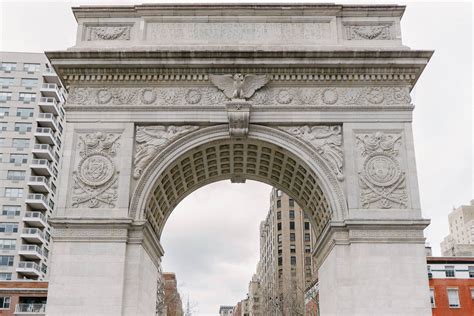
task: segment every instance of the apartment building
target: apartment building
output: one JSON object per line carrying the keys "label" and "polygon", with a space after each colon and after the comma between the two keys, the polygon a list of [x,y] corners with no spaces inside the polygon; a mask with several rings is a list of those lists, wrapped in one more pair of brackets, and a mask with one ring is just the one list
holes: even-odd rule
{"label": "apartment building", "polygon": [[474,200],[471,200],[470,205],[461,205],[460,207],[453,209],[451,213],[448,216],[450,234],[444,238],[441,244],[441,248],[442,256],[474,256]]}
{"label": "apartment building", "polygon": [[288,195],[277,189],[273,189],[270,198],[270,209],[265,220],[260,224],[260,259],[257,269],[257,278],[259,282],[262,310],[270,314],[280,314],[291,315],[304,310],[304,296],[306,287],[312,283],[312,260],[311,247],[313,238],[310,223],[299,206]]}
{"label": "apartment building", "polygon": [[49,64],[44,54],[34,53],[0,52],[0,236],[0,281],[9,280],[46,280],[48,273],[48,258],[51,247],[50,240],[50,229],[47,218],[54,212],[56,200],[56,190],[59,185],[57,181],[59,173],[65,115],[63,105],[67,94],[58,77]]}
{"label": "apartment building", "polygon": [[219,311],[219,316],[231,316],[233,315],[234,307],[235,306],[220,306]]}
{"label": "apartment building", "polygon": [[183,306],[181,296],[178,291],[177,283],[177,279],[175,273],[167,272],[163,272],[164,286],[164,296],[165,294],[164,300],[166,312],[165,315],[170,316],[181,316],[184,314],[183,310]]}
{"label": "apartment building", "polygon": [[430,296],[433,316],[474,315],[474,257],[427,257],[427,268],[429,280]]}

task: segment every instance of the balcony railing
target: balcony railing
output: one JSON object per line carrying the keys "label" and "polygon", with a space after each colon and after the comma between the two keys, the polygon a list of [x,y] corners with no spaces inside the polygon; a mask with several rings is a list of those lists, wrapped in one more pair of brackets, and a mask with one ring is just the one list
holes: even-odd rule
{"label": "balcony railing", "polygon": [[36,235],[45,240],[45,237],[44,232],[37,228],[24,228],[22,231],[22,235]]}
{"label": "balcony railing", "polygon": [[54,154],[53,147],[48,144],[35,144],[33,149],[32,151],[35,155],[36,157],[40,158],[44,158],[50,161],[54,159]]}
{"label": "balcony railing", "polygon": [[51,163],[46,159],[33,159],[31,164],[30,167],[31,168],[38,174],[42,175],[51,176],[53,173]]}
{"label": "balcony railing", "polygon": [[42,183],[46,184],[48,187],[50,182],[49,179],[43,176],[30,176],[29,178],[29,182]]}
{"label": "balcony railing", "polygon": [[39,192],[47,193],[50,189],[50,182],[48,178],[43,176],[30,176],[28,180],[28,184],[34,191]]}
{"label": "balcony railing", "polygon": [[55,115],[59,115],[59,112],[58,103],[56,99],[52,97],[41,97],[38,104],[43,111],[46,112],[51,113]]}
{"label": "balcony railing", "polygon": [[37,117],[37,122],[43,125],[45,125],[54,129],[55,130],[57,130],[57,122],[54,115],[51,113],[39,113]]}
{"label": "balcony railing", "polygon": [[30,313],[28,314],[34,313],[40,315],[45,313],[46,309],[46,304],[41,304],[39,303],[35,304],[19,303],[21,304],[17,304],[15,310],[15,314],[20,313]]}
{"label": "balcony railing", "polygon": [[44,254],[42,248],[36,245],[22,245],[18,253],[25,258],[31,259],[34,260],[41,260]]}

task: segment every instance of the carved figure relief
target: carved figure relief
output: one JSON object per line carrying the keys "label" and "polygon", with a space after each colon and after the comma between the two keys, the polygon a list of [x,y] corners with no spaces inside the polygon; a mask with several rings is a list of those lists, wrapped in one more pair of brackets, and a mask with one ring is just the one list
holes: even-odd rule
{"label": "carved figure relief", "polygon": [[136,144],[133,176],[136,180],[140,177],[143,171],[154,156],[160,152],[164,147],[172,141],[190,132],[198,129],[200,127],[187,125],[185,126],[138,126],[136,131],[135,146]]}
{"label": "carved figure relief", "polygon": [[116,155],[116,151],[119,145],[117,141],[120,135],[109,133],[97,132],[79,136],[79,154],[81,158],[77,168],[73,173],[73,188],[72,207],[78,207],[85,203],[87,207],[94,208],[102,206],[114,207],[117,199],[117,185],[119,172],[116,167],[113,159]]}
{"label": "carved figure relief", "polygon": [[270,80],[269,76],[263,75],[257,75],[249,74],[245,75],[239,74],[233,75],[210,75],[209,78],[212,83],[220,90],[224,93],[227,98],[233,100],[244,100],[250,98],[256,91],[266,85]]}
{"label": "carved figure relief", "polygon": [[347,40],[388,40],[392,39],[390,28],[390,24],[386,24],[384,25],[350,25],[346,26],[347,36]]}
{"label": "carved figure relief", "polygon": [[360,197],[363,208],[382,208],[387,209],[395,207],[398,208],[406,208],[408,199],[405,180],[405,173],[401,168],[399,160],[399,152],[397,148],[401,143],[401,134],[386,134],[382,132],[374,132],[376,133],[358,135],[355,137],[360,148],[360,153],[363,162],[359,172],[359,178],[361,190]]}
{"label": "carved figure relief", "polygon": [[253,83],[249,89],[245,80],[240,87],[236,87],[234,92],[234,82],[232,78],[232,82],[228,81],[223,88],[230,97],[221,92],[216,87],[199,87],[187,88],[165,87],[130,88],[86,88],[74,87],[70,89],[68,104],[81,105],[111,105],[153,105],[166,106],[189,105],[222,105],[235,95],[243,97],[255,105],[292,105],[325,106],[369,106],[392,105],[409,105],[411,101],[408,87],[336,87],[332,88],[316,87],[290,87],[286,88],[270,87],[264,87],[254,91]]}
{"label": "carved figure relief", "polygon": [[89,34],[87,39],[90,41],[105,40],[103,41],[118,40],[130,40],[130,35],[131,27],[130,25],[122,26],[92,26],[88,27]]}
{"label": "carved figure relief", "polygon": [[327,163],[340,182],[344,179],[343,170],[343,159],[342,136],[342,127],[338,125],[334,126],[309,126],[292,127],[281,127],[281,129],[297,137],[310,144],[323,158]]}

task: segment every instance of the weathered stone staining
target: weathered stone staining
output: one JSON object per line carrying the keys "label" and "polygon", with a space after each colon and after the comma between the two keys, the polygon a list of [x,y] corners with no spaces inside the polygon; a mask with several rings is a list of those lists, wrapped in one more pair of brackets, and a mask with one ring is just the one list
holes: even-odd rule
{"label": "weathered stone staining", "polygon": [[[330,4],[234,4],[230,5],[150,5],[73,8],[79,27],[76,45],[66,51],[48,53],[49,58],[69,90],[65,153],[59,204],[52,220],[54,244],[47,315],[155,315],[157,284],[164,252],[160,244],[161,233],[175,206],[191,192],[212,182],[224,180],[241,183],[248,179],[264,182],[283,190],[300,205],[310,220],[317,238],[313,253],[319,278],[321,311],[322,315],[431,315],[426,278],[423,229],[430,223],[421,217],[411,126],[413,108],[410,93],[433,52],[411,50],[401,43],[400,20],[405,8],[401,6],[345,6]],[[387,262],[398,269],[380,268]]]}

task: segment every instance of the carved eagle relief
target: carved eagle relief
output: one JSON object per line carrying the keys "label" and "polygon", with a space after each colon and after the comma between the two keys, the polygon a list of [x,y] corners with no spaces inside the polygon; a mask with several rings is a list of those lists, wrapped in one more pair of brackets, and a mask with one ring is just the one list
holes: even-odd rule
{"label": "carved eagle relief", "polygon": [[245,75],[239,74],[233,75],[210,75],[209,77],[211,82],[220,90],[224,93],[227,98],[232,99],[239,99],[244,100],[249,98],[259,89],[266,85],[270,80],[269,76],[263,75],[257,75],[249,74]]}

